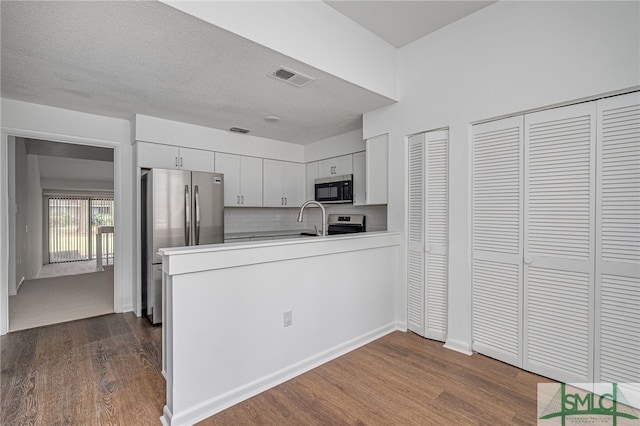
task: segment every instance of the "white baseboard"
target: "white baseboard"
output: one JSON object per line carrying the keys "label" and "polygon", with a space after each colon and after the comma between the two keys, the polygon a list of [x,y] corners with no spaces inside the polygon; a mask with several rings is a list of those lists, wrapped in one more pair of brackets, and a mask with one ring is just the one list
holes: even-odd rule
{"label": "white baseboard", "polygon": [[264,377],[230,391],[222,395],[205,401],[179,413],[172,413],[167,406],[164,407],[161,421],[164,426],[192,425],[228,408],[291,379],[369,343],[394,331],[401,330],[398,323],[394,322],[345,342]]}
{"label": "white baseboard", "polygon": [[467,355],[472,355],[473,353],[471,349],[471,346],[469,342],[452,340],[453,339],[447,339],[443,347],[447,349],[453,350]]}

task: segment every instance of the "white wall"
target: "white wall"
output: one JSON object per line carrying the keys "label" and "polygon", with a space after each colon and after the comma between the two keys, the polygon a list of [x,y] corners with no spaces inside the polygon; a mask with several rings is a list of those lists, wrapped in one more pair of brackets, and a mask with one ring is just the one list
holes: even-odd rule
{"label": "white wall", "polygon": [[317,0],[301,1],[162,1],[173,7],[307,64],[392,99],[397,99],[395,59],[396,49],[392,46],[326,4]]}
{"label": "white wall", "polygon": [[27,192],[27,175],[28,177],[26,146],[24,141],[20,138],[14,138],[15,142],[12,151],[14,158],[13,168],[9,180],[14,186],[9,192],[9,198],[14,204],[14,208],[10,211],[14,216],[14,220],[13,225],[10,230],[10,239],[13,251],[10,256],[10,260],[13,264],[13,272],[9,272],[9,295],[16,295],[17,289],[23,280],[27,279],[26,265],[27,249],[27,213],[29,210]]}
{"label": "white wall", "polygon": [[[113,172],[113,163],[108,161],[101,161],[84,159],[49,156],[39,156],[38,162],[41,176],[43,180],[63,180],[93,181],[104,182],[105,186],[113,188],[114,177]],[[45,185],[46,189],[50,188]]]}
{"label": "white wall", "polygon": [[311,162],[323,159],[344,155],[366,150],[366,145],[362,135],[362,128],[354,131],[318,141],[304,146],[304,162]]}
{"label": "white wall", "polygon": [[227,131],[142,115],[136,115],[134,122],[135,140],[221,152],[287,161],[303,162],[303,146],[286,142]]}
{"label": "white wall", "polygon": [[7,138],[11,135],[71,143],[87,144],[114,148],[115,181],[114,185],[116,208],[115,225],[120,238],[116,237],[116,248],[114,303],[116,311],[129,311],[135,303],[134,283],[135,279],[135,260],[136,234],[134,226],[135,222],[133,190],[135,186],[133,179],[131,132],[129,121],[6,99],[2,98],[0,106],[2,131],[0,150],[0,169],[2,174],[0,192],[0,334],[6,333],[8,326],[8,237],[8,222],[9,206],[7,202],[8,186],[8,165]]}
{"label": "white wall", "polygon": [[33,279],[37,277],[43,264],[43,207],[42,188],[40,184],[40,175],[37,155],[27,155],[27,201],[28,205],[27,222],[29,232],[27,234],[27,254],[26,265],[27,279]]}
{"label": "white wall", "polygon": [[407,160],[407,134],[448,127],[450,131],[449,305],[448,346],[464,351],[468,350],[471,342],[471,237],[470,137],[471,123],[524,111],[636,88],[640,85],[640,2],[499,2],[400,49],[398,53],[399,102],[367,114],[363,118],[365,138],[388,132],[390,144],[390,187],[388,213],[389,230],[406,231]]}

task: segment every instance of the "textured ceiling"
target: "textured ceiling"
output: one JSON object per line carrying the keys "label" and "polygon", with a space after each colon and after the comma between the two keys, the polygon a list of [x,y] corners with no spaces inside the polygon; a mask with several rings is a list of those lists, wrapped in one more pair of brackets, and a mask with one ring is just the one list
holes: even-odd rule
{"label": "textured ceiling", "polygon": [[[1,1],[1,95],[7,98],[98,114],[129,119],[136,113],[223,129],[235,126],[250,129],[253,135],[301,144],[312,142],[361,128],[362,113],[390,104],[392,100],[345,81],[190,16],[159,2],[141,1],[106,2],[94,1],[49,2],[41,1]],[[314,82],[301,89],[266,76],[279,66],[285,66],[315,78]],[[264,116],[278,115],[282,120],[277,123],[265,122]]]}
{"label": "textured ceiling", "polygon": [[491,4],[496,1],[464,1],[458,0],[436,1],[432,0],[426,1],[384,1],[350,0],[328,1],[324,0],[327,4],[397,48],[401,47]]}
{"label": "textured ceiling", "polygon": [[[1,1],[1,69],[1,95],[6,98],[121,118],[129,119],[136,113],[222,129],[237,127],[250,129],[252,135],[302,144],[324,139],[360,128],[362,114],[392,103],[390,99],[343,80],[155,1]],[[329,5],[394,45],[401,46],[492,3],[485,1],[326,1]],[[266,76],[280,66],[285,66],[315,78],[314,82],[300,89]],[[278,116],[282,121],[275,123],[264,121],[266,116]]]}

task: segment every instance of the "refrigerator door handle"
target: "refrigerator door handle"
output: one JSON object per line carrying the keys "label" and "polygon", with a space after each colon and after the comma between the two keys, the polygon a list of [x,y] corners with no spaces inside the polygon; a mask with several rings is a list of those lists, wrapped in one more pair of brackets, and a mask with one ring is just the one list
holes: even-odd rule
{"label": "refrigerator door handle", "polygon": [[198,185],[195,185],[194,188],[195,211],[195,233],[194,240],[195,238],[194,244],[199,246],[200,228],[200,209],[199,194],[199,190]]}
{"label": "refrigerator door handle", "polygon": [[190,229],[191,225],[190,196],[189,185],[185,185],[185,227],[184,225],[185,231],[185,246],[191,245],[189,243]]}

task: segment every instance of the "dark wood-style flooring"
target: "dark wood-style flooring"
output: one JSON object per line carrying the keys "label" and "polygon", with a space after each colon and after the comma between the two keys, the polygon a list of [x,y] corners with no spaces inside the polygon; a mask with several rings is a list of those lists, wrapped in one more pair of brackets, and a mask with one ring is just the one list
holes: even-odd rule
{"label": "dark wood-style flooring", "polygon": [[[549,380],[480,355],[467,356],[442,348],[442,343],[424,339],[412,333],[395,332],[207,419],[199,425],[493,425],[509,424],[536,425],[536,383]],[[129,313],[111,315],[11,333],[1,338],[0,409],[0,425],[158,425],[165,401],[165,381],[160,372],[161,328],[150,326],[147,320]]]}

